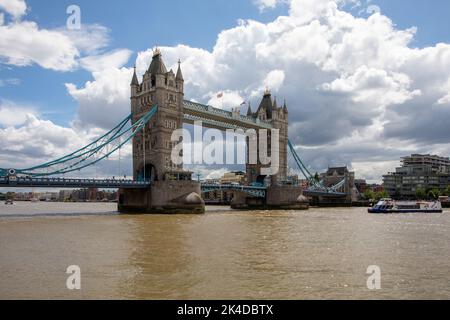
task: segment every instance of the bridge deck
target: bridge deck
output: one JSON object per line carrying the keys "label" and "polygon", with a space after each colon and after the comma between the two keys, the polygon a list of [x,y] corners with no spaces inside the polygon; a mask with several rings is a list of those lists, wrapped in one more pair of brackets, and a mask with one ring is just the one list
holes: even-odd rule
{"label": "bridge deck", "polygon": [[0,177],[0,187],[18,187],[23,188],[28,187],[51,188],[100,188],[104,189],[133,188],[146,188],[150,186],[150,182],[145,182],[129,180],[99,179],[74,179],[66,178],[68,179],[58,178],[28,178],[18,177],[15,179],[9,179],[5,177]]}
{"label": "bridge deck", "polygon": [[265,187],[244,186],[240,185],[224,184],[202,184],[201,186],[202,192],[223,191],[238,191],[246,193],[255,197],[264,198],[266,195],[267,188]]}
{"label": "bridge deck", "polygon": [[339,198],[346,197],[347,195],[346,193],[336,192],[330,192],[314,190],[304,190],[303,194],[306,196],[312,197],[316,196],[320,197]]}
{"label": "bridge deck", "polygon": [[[103,179],[93,179],[49,178],[37,178],[15,177],[15,179],[11,179],[7,177],[0,177],[0,187],[23,188],[69,188],[67,189],[82,188],[121,189],[134,188],[147,188],[151,186],[150,182],[127,180]],[[267,189],[266,187],[245,186],[237,185],[203,184],[201,186],[202,192],[221,191],[239,191],[244,192],[255,197],[265,197]],[[345,193],[319,191],[315,190],[304,190],[304,196],[311,196],[334,197],[336,198],[345,197]]]}

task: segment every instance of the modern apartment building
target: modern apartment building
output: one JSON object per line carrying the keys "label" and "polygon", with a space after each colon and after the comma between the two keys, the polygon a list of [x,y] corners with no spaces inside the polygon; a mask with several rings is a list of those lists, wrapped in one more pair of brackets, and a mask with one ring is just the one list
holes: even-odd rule
{"label": "modern apartment building", "polygon": [[409,199],[415,198],[418,189],[423,189],[427,190],[434,189],[439,189],[442,193],[450,184],[450,158],[446,157],[442,157],[435,155],[427,155],[414,154],[401,159],[401,167],[396,168],[396,171],[383,176],[383,181],[385,189],[390,196],[394,198]]}

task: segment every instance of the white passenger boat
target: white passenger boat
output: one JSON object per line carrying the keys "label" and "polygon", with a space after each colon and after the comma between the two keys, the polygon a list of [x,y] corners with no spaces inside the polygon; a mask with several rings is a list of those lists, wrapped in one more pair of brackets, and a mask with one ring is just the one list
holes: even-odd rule
{"label": "white passenger boat", "polygon": [[382,214],[405,213],[443,213],[441,202],[439,201],[429,202],[431,201],[397,201],[390,199],[381,199],[375,206],[368,210],[369,213]]}

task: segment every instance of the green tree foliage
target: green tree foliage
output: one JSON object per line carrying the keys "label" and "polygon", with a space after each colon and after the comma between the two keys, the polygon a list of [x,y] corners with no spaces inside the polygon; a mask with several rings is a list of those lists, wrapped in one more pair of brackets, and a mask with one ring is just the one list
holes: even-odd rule
{"label": "green tree foliage", "polygon": [[379,192],[375,193],[375,198],[378,202],[381,199],[385,198],[389,198],[389,196],[387,192],[385,191],[381,191],[383,192]]}
{"label": "green tree foliage", "polygon": [[425,199],[427,197],[427,193],[425,189],[423,188],[418,188],[416,191],[416,197],[419,199]]}
{"label": "green tree foliage", "polygon": [[428,198],[431,199],[435,199],[440,198],[438,197],[442,194],[440,194],[440,190],[437,188],[435,188],[428,191]]}
{"label": "green tree foliage", "polygon": [[449,185],[442,194],[444,196],[450,196],[450,185]]}
{"label": "green tree foliage", "polygon": [[379,192],[375,192],[369,189],[365,191],[363,195],[366,200],[373,200],[378,201],[381,199],[385,198],[389,198],[389,196],[386,191]]}
{"label": "green tree foliage", "polygon": [[368,189],[364,191],[363,195],[366,200],[373,200],[375,199],[375,195],[373,191],[369,189]]}

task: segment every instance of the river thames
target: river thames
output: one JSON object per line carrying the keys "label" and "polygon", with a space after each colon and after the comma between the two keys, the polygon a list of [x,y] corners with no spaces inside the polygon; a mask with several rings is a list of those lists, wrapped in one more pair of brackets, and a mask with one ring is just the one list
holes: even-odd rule
{"label": "river thames", "polygon": [[[115,212],[117,204],[102,204],[18,203],[11,207],[0,203],[0,299],[284,299],[450,299],[450,212],[436,214],[369,215],[366,208],[311,209],[303,212],[285,211],[263,211],[241,212],[218,207],[208,207],[206,215],[120,215]],[[81,290],[70,291],[66,287],[66,270],[71,264],[81,267]],[[373,265],[381,268],[381,290],[367,289],[367,268]]]}

